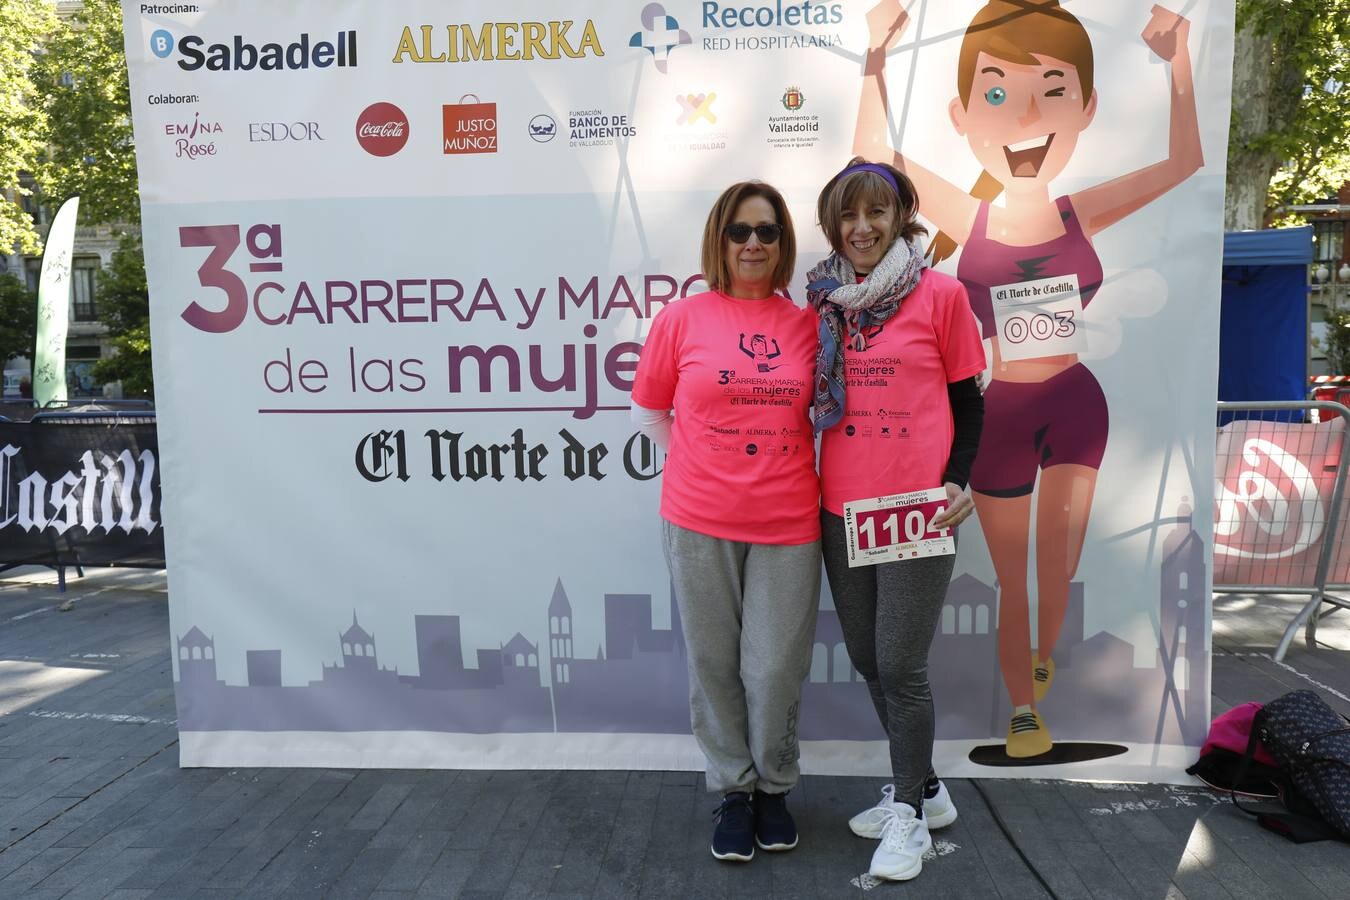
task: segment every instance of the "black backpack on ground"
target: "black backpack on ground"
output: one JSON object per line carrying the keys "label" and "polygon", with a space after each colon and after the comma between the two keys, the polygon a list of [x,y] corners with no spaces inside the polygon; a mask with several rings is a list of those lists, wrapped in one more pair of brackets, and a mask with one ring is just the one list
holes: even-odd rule
{"label": "black backpack on ground", "polygon": [[1234,793],[1233,800],[1239,808],[1256,816],[1262,825],[1300,843],[1328,839],[1350,840],[1350,718],[1335,713],[1314,690],[1298,690],[1286,694],[1266,705],[1257,713],[1243,762],[1244,768],[1250,764],[1258,738],[1296,789],[1282,795],[1286,811],[1278,812],[1263,808],[1253,809],[1243,805]]}

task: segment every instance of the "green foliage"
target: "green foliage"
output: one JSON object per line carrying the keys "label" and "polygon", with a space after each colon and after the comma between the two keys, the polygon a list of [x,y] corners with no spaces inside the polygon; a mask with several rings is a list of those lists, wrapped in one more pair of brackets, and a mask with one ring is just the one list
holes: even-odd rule
{"label": "green foliage", "polygon": [[54,205],[73,195],[80,195],[80,219],[87,223],[134,223],[139,221],[137,178],[120,4],[115,0],[86,0],[76,17],[64,21],[48,40],[34,73],[34,83],[49,125],[47,145],[36,170],[39,189]]}
{"label": "green foliage", "polygon": [[1252,103],[1264,101],[1265,129],[1245,140],[1230,138],[1230,162],[1240,159],[1243,153],[1266,155],[1282,163],[1270,180],[1268,209],[1311,202],[1334,194],[1350,177],[1350,0],[1238,0],[1237,21],[1240,29],[1251,28],[1257,36],[1269,42],[1269,96],[1264,98],[1233,96],[1234,119],[1253,114]]}
{"label": "green foliage", "polygon": [[107,323],[112,344],[117,354],[101,359],[95,364],[92,374],[96,381],[104,382],[121,380],[126,396],[154,396],[149,321],[149,300],[142,244],[138,235],[125,235],[102,274],[96,287],[96,304],[103,322]]}
{"label": "green foliage", "polygon": [[29,291],[24,283],[13,275],[0,275],[0,365],[15,356],[31,356],[34,347],[36,324],[36,295]]}
{"label": "green foliage", "polygon": [[1330,308],[1325,311],[1326,335],[1325,341],[1314,340],[1316,345],[1325,352],[1330,374],[1350,374],[1350,309]]}
{"label": "green foliage", "polygon": [[20,184],[20,173],[33,171],[49,133],[45,111],[33,102],[35,92],[33,77],[37,51],[57,26],[53,4],[44,0],[3,0],[0,4],[0,250],[6,251],[16,244],[23,253],[39,253],[40,241],[31,218],[17,202],[11,202],[8,197],[20,198],[31,193]]}

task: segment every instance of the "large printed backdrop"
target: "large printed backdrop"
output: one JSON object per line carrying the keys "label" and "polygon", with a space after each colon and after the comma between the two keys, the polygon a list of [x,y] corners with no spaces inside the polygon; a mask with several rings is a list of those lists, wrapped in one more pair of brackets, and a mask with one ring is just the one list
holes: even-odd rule
{"label": "large printed backdrop", "polygon": [[[699,232],[712,198],[732,180],[762,177],[789,196],[802,248],[799,273],[825,252],[812,212],[818,187],[851,156],[869,3],[655,4],[256,2],[124,3],[152,303],[182,764],[699,767],[687,720],[685,653],[659,547],[657,504],[662,456],[628,425],[628,387],[650,319],[668,300],[697,290]],[[1205,168],[1094,239],[1106,280],[1086,315],[1087,363],[1108,396],[1112,426],[1084,551],[1058,645],[1056,686],[1042,706],[1058,740],[1113,742],[1129,751],[1111,759],[1031,772],[1102,777],[1174,778],[1204,734],[1209,703],[1208,577],[1221,209],[1233,14],[1230,0],[1185,3]],[[1073,0],[1095,50],[1097,113],[1052,189],[1067,195],[1167,156],[1169,70],[1141,40],[1150,1]],[[1010,713],[998,671],[996,578],[978,526],[964,526],[958,568],[932,655],[942,772],[971,772],[970,749],[1000,742]],[[888,62],[895,135],[905,154],[964,187],[980,168],[949,116],[961,36],[980,3],[914,1],[910,29]],[[809,770],[858,773],[885,770],[877,726],[826,597],[799,726]]]}

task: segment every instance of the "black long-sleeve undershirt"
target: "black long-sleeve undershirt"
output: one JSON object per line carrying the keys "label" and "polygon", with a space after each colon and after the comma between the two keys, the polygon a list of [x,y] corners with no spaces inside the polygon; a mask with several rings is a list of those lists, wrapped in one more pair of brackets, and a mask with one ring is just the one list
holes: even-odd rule
{"label": "black long-sleeve undershirt", "polygon": [[943,476],[943,483],[951,482],[963,488],[967,485],[980,440],[984,416],[983,398],[975,377],[948,384],[948,395],[954,422],[954,435],[946,469]]}

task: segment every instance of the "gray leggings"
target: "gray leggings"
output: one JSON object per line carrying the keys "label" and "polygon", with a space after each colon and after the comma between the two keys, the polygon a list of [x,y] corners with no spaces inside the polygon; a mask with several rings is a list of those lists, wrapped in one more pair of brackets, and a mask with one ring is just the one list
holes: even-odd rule
{"label": "gray leggings", "polygon": [[850,660],[866,683],[884,731],[888,738],[896,801],[921,809],[925,783],[933,774],[931,760],[935,729],[933,702],[927,674],[928,652],[937,628],[955,560],[953,555],[930,557],[849,569],[843,519],[822,509],[822,542],[825,568]]}

